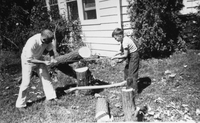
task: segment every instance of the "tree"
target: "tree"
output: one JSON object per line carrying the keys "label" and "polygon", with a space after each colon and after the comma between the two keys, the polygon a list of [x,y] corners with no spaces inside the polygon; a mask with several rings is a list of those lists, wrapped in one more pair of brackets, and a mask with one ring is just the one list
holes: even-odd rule
{"label": "tree", "polygon": [[179,12],[183,6],[182,2],[184,1],[180,0],[161,0],[163,1],[157,0],[129,0],[130,3],[129,8],[129,12],[132,25],[132,27],[134,31],[133,35],[139,40],[141,57],[145,58],[156,57],[164,57],[169,55],[173,52],[174,52],[178,45],[179,41],[179,34],[181,29],[179,17],[178,16]]}

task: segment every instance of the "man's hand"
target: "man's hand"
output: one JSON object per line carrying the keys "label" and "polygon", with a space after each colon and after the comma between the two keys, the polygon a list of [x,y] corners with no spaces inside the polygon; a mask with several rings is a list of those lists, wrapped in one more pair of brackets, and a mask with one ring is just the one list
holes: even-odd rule
{"label": "man's hand", "polygon": [[51,59],[51,63],[55,64],[55,63],[59,62],[55,59]]}
{"label": "man's hand", "polygon": [[48,66],[52,64],[51,61],[44,61],[44,64]]}

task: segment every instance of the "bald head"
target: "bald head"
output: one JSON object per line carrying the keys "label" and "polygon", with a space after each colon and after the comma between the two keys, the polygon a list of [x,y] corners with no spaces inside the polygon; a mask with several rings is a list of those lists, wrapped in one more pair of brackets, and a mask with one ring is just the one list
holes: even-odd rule
{"label": "bald head", "polygon": [[46,29],[41,32],[41,36],[45,37],[46,38],[54,38],[53,32],[47,29]]}
{"label": "bald head", "polygon": [[53,32],[47,29],[46,29],[42,31],[41,34],[41,38],[43,43],[47,43],[47,44],[51,42],[52,42],[53,38],[54,40],[54,36]]}

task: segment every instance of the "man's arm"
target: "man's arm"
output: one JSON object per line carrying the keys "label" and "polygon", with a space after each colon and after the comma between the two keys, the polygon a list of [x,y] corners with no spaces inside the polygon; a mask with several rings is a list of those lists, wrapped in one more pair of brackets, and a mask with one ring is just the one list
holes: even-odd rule
{"label": "man's arm", "polygon": [[28,61],[29,63],[40,64],[44,64],[49,65],[50,63],[50,61],[44,61],[36,59],[29,59]]}
{"label": "man's arm", "polygon": [[49,50],[49,54],[51,59],[51,63],[56,63],[58,61],[56,60],[55,59],[54,51],[52,49],[50,52]]}
{"label": "man's arm", "polygon": [[57,50],[56,46],[57,42],[55,38],[52,42],[52,47],[55,58],[56,57],[60,55],[58,53]]}

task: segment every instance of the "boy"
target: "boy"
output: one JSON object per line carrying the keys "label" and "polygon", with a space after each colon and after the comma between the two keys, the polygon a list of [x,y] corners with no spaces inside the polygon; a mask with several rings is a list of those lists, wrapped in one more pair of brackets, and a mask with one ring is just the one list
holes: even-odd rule
{"label": "boy", "polygon": [[[31,74],[33,70],[37,70],[36,71],[38,74],[43,85],[43,88],[46,98],[47,101],[54,100],[56,100],[56,93],[51,82],[51,79],[49,73],[48,75],[47,65],[50,65],[56,63],[56,60],[54,59],[53,46],[52,41],[54,38],[53,32],[49,31],[51,30],[45,29],[47,30],[44,30],[40,33],[36,34],[30,38],[29,38],[24,47],[21,55],[22,75],[22,82],[20,86],[18,97],[16,103],[16,107],[19,108],[24,108],[27,106],[26,104],[27,90],[28,90],[31,78]],[[45,49],[49,51],[51,57],[51,61],[45,61],[42,59],[42,55]]]}
{"label": "boy", "polygon": [[[111,59],[121,59],[121,61],[126,60],[126,64],[124,70],[124,80],[127,80],[127,78],[132,78],[133,80],[133,86],[137,86],[138,73],[139,65],[139,56],[138,49],[136,45],[132,39],[128,37],[124,37],[124,33],[122,29],[118,28],[117,28],[113,31],[112,35],[113,39],[114,37],[116,41],[120,42],[121,50],[120,48],[120,53],[118,53]],[[136,89],[138,88],[136,87],[132,87]]]}

